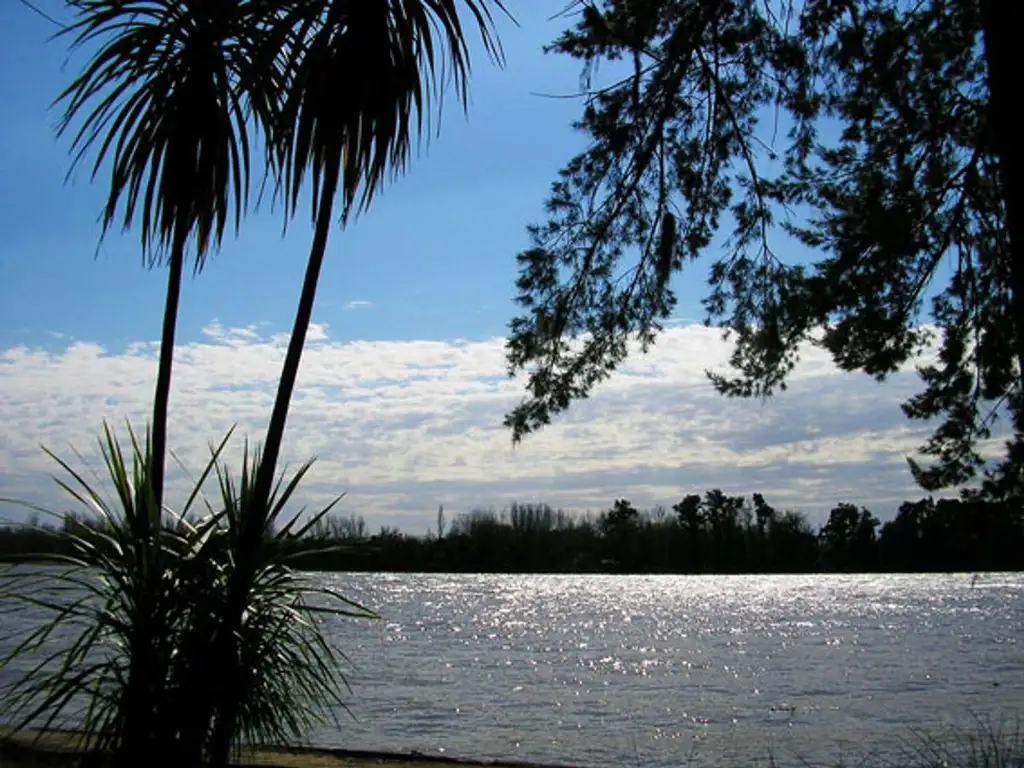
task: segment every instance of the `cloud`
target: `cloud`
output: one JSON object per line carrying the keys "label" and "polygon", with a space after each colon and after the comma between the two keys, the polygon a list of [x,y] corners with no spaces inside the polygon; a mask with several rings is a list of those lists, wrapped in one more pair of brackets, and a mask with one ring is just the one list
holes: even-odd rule
{"label": "cloud", "polygon": [[368,309],[373,306],[373,302],[366,300],[352,300],[354,301],[349,301],[344,305],[344,309],[349,310],[355,310]]}
{"label": "cloud", "polygon": [[[702,371],[724,366],[730,350],[717,331],[697,325],[669,327],[648,356],[638,357],[555,424],[513,449],[501,418],[521,398],[523,383],[504,376],[504,339],[435,341],[333,341],[325,324],[312,325],[290,413],[283,458],[293,466],[314,455],[319,458],[302,493],[310,506],[348,490],[343,509],[364,514],[370,526],[393,525],[420,532],[430,525],[439,502],[452,514],[480,505],[501,505],[513,499],[545,501],[574,510],[599,509],[624,496],[639,506],[670,505],[686,493],[718,487],[732,493],[762,492],[775,505],[801,509],[817,519],[841,499],[865,504],[885,519],[903,499],[918,497],[904,461],[927,437],[929,426],[905,420],[898,405],[921,385],[912,371],[897,374],[881,385],[862,375],[839,373],[821,350],[807,349],[787,391],[767,402],[724,399],[713,392]],[[158,346],[142,340],[117,350],[79,339],[55,350],[22,345],[0,350],[0,496],[29,494],[33,500],[58,503],[46,476],[54,467],[38,448],[41,443],[67,457],[69,442],[99,469],[93,445],[104,418],[141,427],[148,420]],[[207,457],[207,446],[237,423],[237,439],[227,453],[237,466],[243,436],[260,440],[269,417],[287,341],[286,334],[267,334],[262,324],[227,328],[214,320],[198,340],[177,347],[169,427],[169,442],[186,467],[199,472]],[[183,497],[183,479],[175,479],[170,498]]]}

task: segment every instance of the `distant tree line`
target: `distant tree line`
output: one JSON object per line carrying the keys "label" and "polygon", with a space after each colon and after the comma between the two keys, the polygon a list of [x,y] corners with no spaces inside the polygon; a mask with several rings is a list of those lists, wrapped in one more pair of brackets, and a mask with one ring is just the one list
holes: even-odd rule
{"label": "distant tree line", "polygon": [[[1024,513],[1018,505],[970,499],[928,498],[903,503],[892,520],[883,524],[868,509],[847,503],[837,504],[817,531],[800,512],[774,509],[760,493],[733,497],[717,489],[686,496],[672,507],[640,511],[624,498],[597,515],[575,515],[545,504],[514,504],[502,510],[480,509],[455,516],[447,526],[442,508],[438,510],[436,528],[420,536],[385,527],[370,535],[361,515],[326,517],[299,539],[287,538],[272,545],[293,547],[304,553],[297,563],[310,570],[477,572],[643,573],[764,573],[1024,570]],[[99,525],[81,516],[67,515],[58,526],[30,522],[0,529],[0,560],[32,553],[59,553],[65,549],[65,533],[76,525]]]}

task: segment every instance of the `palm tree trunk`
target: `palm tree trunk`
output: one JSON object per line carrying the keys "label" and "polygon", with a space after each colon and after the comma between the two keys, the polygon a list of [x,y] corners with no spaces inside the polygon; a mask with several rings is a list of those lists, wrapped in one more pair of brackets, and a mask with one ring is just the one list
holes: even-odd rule
{"label": "palm tree trunk", "polygon": [[293,329],[289,343],[273,410],[254,486],[254,503],[265,505],[271,491],[291,398],[296,381],[306,336],[311,319],[318,282],[333,218],[333,203],[338,184],[340,156],[336,155],[325,160],[324,174],[314,237]]}
{"label": "palm tree trunk", "polygon": [[[1006,223],[1010,246],[1010,271],[1011,309],[1020,388],[1024,391],[1024,151],[1018,138],[1019,120],[1015,112],[1018,105],[1018,71],[1022,57],[1016,52],[1021,30],[1024,26],[1024,4],[1017,0],[982,0],[981,7],[984,47],[990,96],[988,115],[993,140],[998,159],[999,175],[1006,212]],[[1016,414],[1018,421],[1024,422],[1024,414]],[[1018,423],[1018,429],[1024,428],[1024,423]]]}
{"label": "palm tree trunk", "polygon": [[160,646],[160,639],[154,637],[154,629],[161,624],[155,620],[156,605],[152,599],[160,586],[147,585],[147,594],[143,594],[138,614],[134,623],[128,650],[130,655],[128,677],[120,705],[120,733],[114,760],[115,768],[130,768],[148,763],[163,764],[162,755],[163,751],[159,736],[162,727],[160,706],[163,702],[166,665]]}
{"label": "palm tree trunk", "polygon": [[234,646],[240,630],[242,618],[255,578],[253,559],[262,539],[269,512],[269,502],[291,397],[294,389],[306,336],[311,319],[318,282],[333,218],[333,203],[338,184],[340,155],[326,160],[314,236],[299,303],[263,451],[251,496],[244,501],[241,540],[225,612],[226,626],[221,629],[220,664],[224,682],[220,687],[209,753],[212,768],[222,768],[228,764],[241,698],[245,696],[243,679],[245,670],[237,670],[238,656]]}
{"label": "palm tree trunk", "polygon": [[151,489],[158,520],[162,509],[165,467],[167,420],[178,309],[188,227],[184,222],[177,224],[172,245],[160,348],[157,379],[154,399],[152,421],[152,476]]}

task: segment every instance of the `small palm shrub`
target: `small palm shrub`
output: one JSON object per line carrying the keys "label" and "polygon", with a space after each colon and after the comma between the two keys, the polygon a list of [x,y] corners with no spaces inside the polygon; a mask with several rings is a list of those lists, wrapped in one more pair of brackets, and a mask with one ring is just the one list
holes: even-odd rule
{"label": "small palm shrub", "polygon": [[[373,612],[295,570],[289,563],[299,554],[291,544],[327,514],[340,498],[302,521],[302,509],[283,520],[285,508],[313,463],[305,463],[286,483],[280,478],[267,508],[257,511],[247,500],[259,456],[247,443],[237,478],[221,458],[231,433],[211,449],[211,455],[178,513],[156,508],[150,486],[152,461],[148,438],[141,444],[129,426],[130,448],[127,453],[107,425],[99,442],[111,496],[49,450],[64,475],[55,482],[91,515],[91,523],[65,525],[68,554],[25,555],[0,573],[0,599],[8,610],[0,671],[8,680],[0,694],[0,714],[15,730],[75,725],[92,756],[109,755],[114,765],[225,763],[230,749],[266,743],[293,743],[304,738],[315,725],[334,719],[343,708],[345,656],[328,634],[325,621],[338,617],[373,618]],[[217,481],[212,500],[202,492],[209,479]],[[28,505],[36,512],[53,515],[52,511]]]}

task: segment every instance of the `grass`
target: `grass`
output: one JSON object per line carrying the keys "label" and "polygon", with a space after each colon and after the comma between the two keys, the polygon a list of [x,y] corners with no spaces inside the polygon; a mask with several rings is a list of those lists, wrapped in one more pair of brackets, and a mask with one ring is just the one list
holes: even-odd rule
{"label": "grass", "polygon": [[937,738],[930,733],[917,729],[911,730],[911,736],[905,740],[899,761],[890,761],[889,765],[911,763],[922,768],[1024,768],[1024,733],[1021,729],[1022,721],[1018,719],[1009,724],[1003,721],[993,724],[990,720],[975,716],[970,730],[955,730],[942,738]]}

